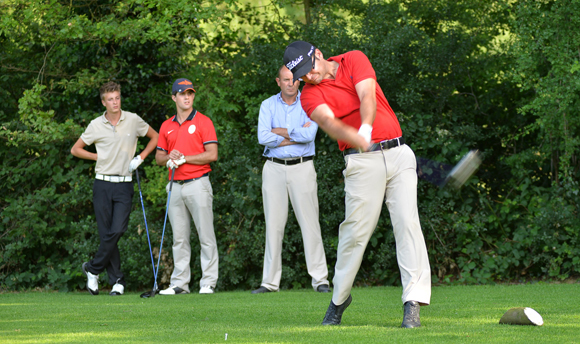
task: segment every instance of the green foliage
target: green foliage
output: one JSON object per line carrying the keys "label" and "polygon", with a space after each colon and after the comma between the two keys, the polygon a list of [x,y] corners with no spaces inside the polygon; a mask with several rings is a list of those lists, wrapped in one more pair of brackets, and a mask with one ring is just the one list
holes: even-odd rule
{"label": "green foliage", "polygon": [[[262,150],[255,137],[260,102],[280,90],[274,81],[286,44],[297,39],[309,40],[327,57],[358,48],[372,61],[380,86],[398,116],[405,137],[418,156],[454,165],[468,149],[481,149],[485,163],[461,191],[442,190],[422,180],[418,185],[419,209],[435,283],[488,283],[534,279],[563,279],[580,276],[578,181],[578,80],[579,72],[577,18],[571,15],[578,2],[409,0],[360,2],[353,0],[310,1],[310,26],[281,9],[296,2],[277,0],[262,7],[230,1],[217,5],[201,1],[178,3],[163,0],[99,1],[90,3],[50,0],[31,2],[16,0],[0,3],[0,104],[1,139],[0,200],[0,288],[15,290],[37,287],[64,290],[84,288],[85,279],[78,267],[96,252],[98,238],[91,200],[94,163],[74,158],[68,152],[88,123],[103,111],[97,89],[102,83],[114,79],[122,84],[123,108],[139,114],[156,130],[175,110],[168,93],[174,77],[190,77],[197,91],[195,107],[214,121],[219,141],[219,157],[210,176],[214,194],[214,220],[220,258],[220,290],[255,288],[261,281],[265,233],[261,192]],[[344,217],[343,160],[335,142],[321,131],[317,135],[315,164],[318,175],[320,220],[331,279],[336,256],[338,227]],[[355,283],[361,285],[396,285],[400,283],[394,238],[385,206]],[[137,191],[128,230],[119,243],[129,289],[152,287],[153,275],[142,210]],[[150,159],[139,169],[155,262],[158,258],[167,198],[168,172]],[[290,213],[284,239],[282,288],[308,288],[311,277],[306,272],[301,232],[294,216]],[[167,222],[162,253],[159,282],[167,284],[173,267],[171,226]],[[192,256],[192,289],[201,275],[199,258]],[[192,252],[199,252],[199,243],[193,229]]]}
{"label": "green foliage", "polygon": [[545,174],[549,173],[552,180],[559,184],[562,177],[563,187],[567,187],[571,178],[577,180],[580,169],[578,158],[580,143],[580,121],[577,115],[580,104],[580,74],[576,73],[580,59],[580,37],[575,29],[580,24],[580,20],[576,14],[580,7],[577,1],[519,1],[514,9],[515,14],[512,26],[517,38],[512,48],[512,53],[517,62],[512,77],[524,91],[532,91],[525,104],[520,108],[520,112],[530,118],[530,123],[514,138],[514,142],[525,140],[530,133],[535,144],[517,154],[521,160],[543,168]]}
{"label": "green foliage", "polygon": [[[191,3],[175,4],[168,1],[104,1],[88,4],[57,0],[32,2],[16,0],[0,3],[0,30],[2,90],[0,97],[3,107],[0,116],[2,122],[0,156],[2,160],[0,191],[5,195],[0,202],[2,212],[0,273],[3,285],[11,289],[20,289],[38,286],[64,290],[85,285],[77,267],[95,252],[98,240],[91,201],[91,179],[94,163],[73,158],[69,151],[88,123],[102,111],[97,88],[109,79],[122,83],[124,107],[136,111],[156,129],[173,109],[166,106],[173,75],[186,69],[189,62],[183,58],[185,52],[195,48],[202,33],[196,26],[196,20],[220,15],[215,7],[202,8]],[[143,242],[143,236],[134,237],[130,231],[124,243],[131,246],[135,240]],[[163,215],[152,211],[152,222],[156,224]],[[134,253],[137,257],[149,258],[144,249]],[[139,263],[134,265],[145,271],[148,265]],[[140,259],[129,259],[130,264]]]}

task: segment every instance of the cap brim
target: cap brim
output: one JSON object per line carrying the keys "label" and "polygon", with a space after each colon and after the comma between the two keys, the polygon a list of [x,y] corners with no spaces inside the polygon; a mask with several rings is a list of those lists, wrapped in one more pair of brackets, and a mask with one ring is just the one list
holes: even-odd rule
{"label": "cap brim", "polygon": [[297,69],[297,70],[293,72],[293,82],[294,82],[305,75],[309,73],[312,69],[312,61],[310,58],[306,63],[298,68]]}
{"label": "cap brim", "polygon": [[178,90],[180,89],[176,89],[172,90],[172,93],[177,93],[184,92],[188,90],[192,90],[195,94],[196,93],[195,89],[191,86],[189,86],[181,91]]}

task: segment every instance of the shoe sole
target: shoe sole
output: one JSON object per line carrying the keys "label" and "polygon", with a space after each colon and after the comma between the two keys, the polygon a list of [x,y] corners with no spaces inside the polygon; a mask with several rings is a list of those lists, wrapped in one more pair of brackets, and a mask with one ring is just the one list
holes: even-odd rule
{"label": "shoe sole", "polygon": [[183,293],[166,294],[160,293],[157,295],[172,296],[177,295],[181,295],[190,294],[186,292],[181,292]]}
{"label": "shoe sole", "polygon": [[184,290],[179,291],[181,292],[175,292],[175,290],[174,289],[174,293],[162,293],[165,291],[163,290],[157,293],[160,295],[177,295],[188,294],[190,293]]}
{"label": "shoe sole", "polygon": [[85,275],[87,279],[87,282],[86,287],[88,291],[89,291],[91,295],[97,295],[99,294],[99,290],[98,289],[95,291],[91,290],[88,285],[88,276],[87,272],[86,267],[87,262],[86,262],[82,264],[82,270]]}

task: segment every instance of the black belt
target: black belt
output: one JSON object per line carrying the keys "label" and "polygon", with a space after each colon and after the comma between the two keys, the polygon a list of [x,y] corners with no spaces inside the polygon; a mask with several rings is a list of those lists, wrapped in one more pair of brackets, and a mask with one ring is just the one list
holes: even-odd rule
{"label": "black belt", "polygon": [[190,179],[184,180],[175,180],[175,182],[181,185],[182,185],[189,182],[194,181],[207,176],[209,175],[209,172],[208,172],[197,178]]}
{"label": "black belt", "polygon": [[[403,137],[399,137],[394,139],[383,141],[382,142],[373,144],[369,150],[368,149],[369,152],[381,150],[386,150],[400,146],[406,143]],[[343,155],[347,155],[361,153],[360,149],[351,148],[344,151],[343,150]]]}
{"label": "black belt", "polygon": [[305,157],[302,157],[294,159],[289,159],[287,160],[270,157],[267,157],[267,160],[277,163],[285,165],[293,165],[308,161],[313,160],[313,156],[309,156]]}

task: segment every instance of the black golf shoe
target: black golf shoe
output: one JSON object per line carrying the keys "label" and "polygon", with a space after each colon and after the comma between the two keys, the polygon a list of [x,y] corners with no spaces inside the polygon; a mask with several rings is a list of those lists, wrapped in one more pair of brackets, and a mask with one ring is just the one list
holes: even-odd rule
{"label": "black golf shoe", "polygon": [[328,309],[323,320],[322,325],[340,325],[343,312],[349,306],[352,301],[352,297],[350,294],[346,301],[341,305],[337,306],[331,301]]}
{"label": "black golf shoe", "polygon": [[159,294],[162,295],[172,295],[187,294],[190,292],[176,286],[171,286],[166,289],[160,291]]}
{"label": "black golf shoe", "polygon": [[258,289],[254,290],[250,293],[255,294],[256,294],[272,292],[272,291],[263,286],[260,286]]}
{"label": "black golf shoe", "polygon": [[404,316],[403,321],[401,327],[404,328],[415,328],[421,326],[420,319],[420,306],[418,302],[414,301],[407,301],[404,305]]}
{"label": "black golf shoe", "polygon": [[317,287],[316,291],[322,293],[327,293],[331,292],[331,290],[327,284],[322,284]]}

